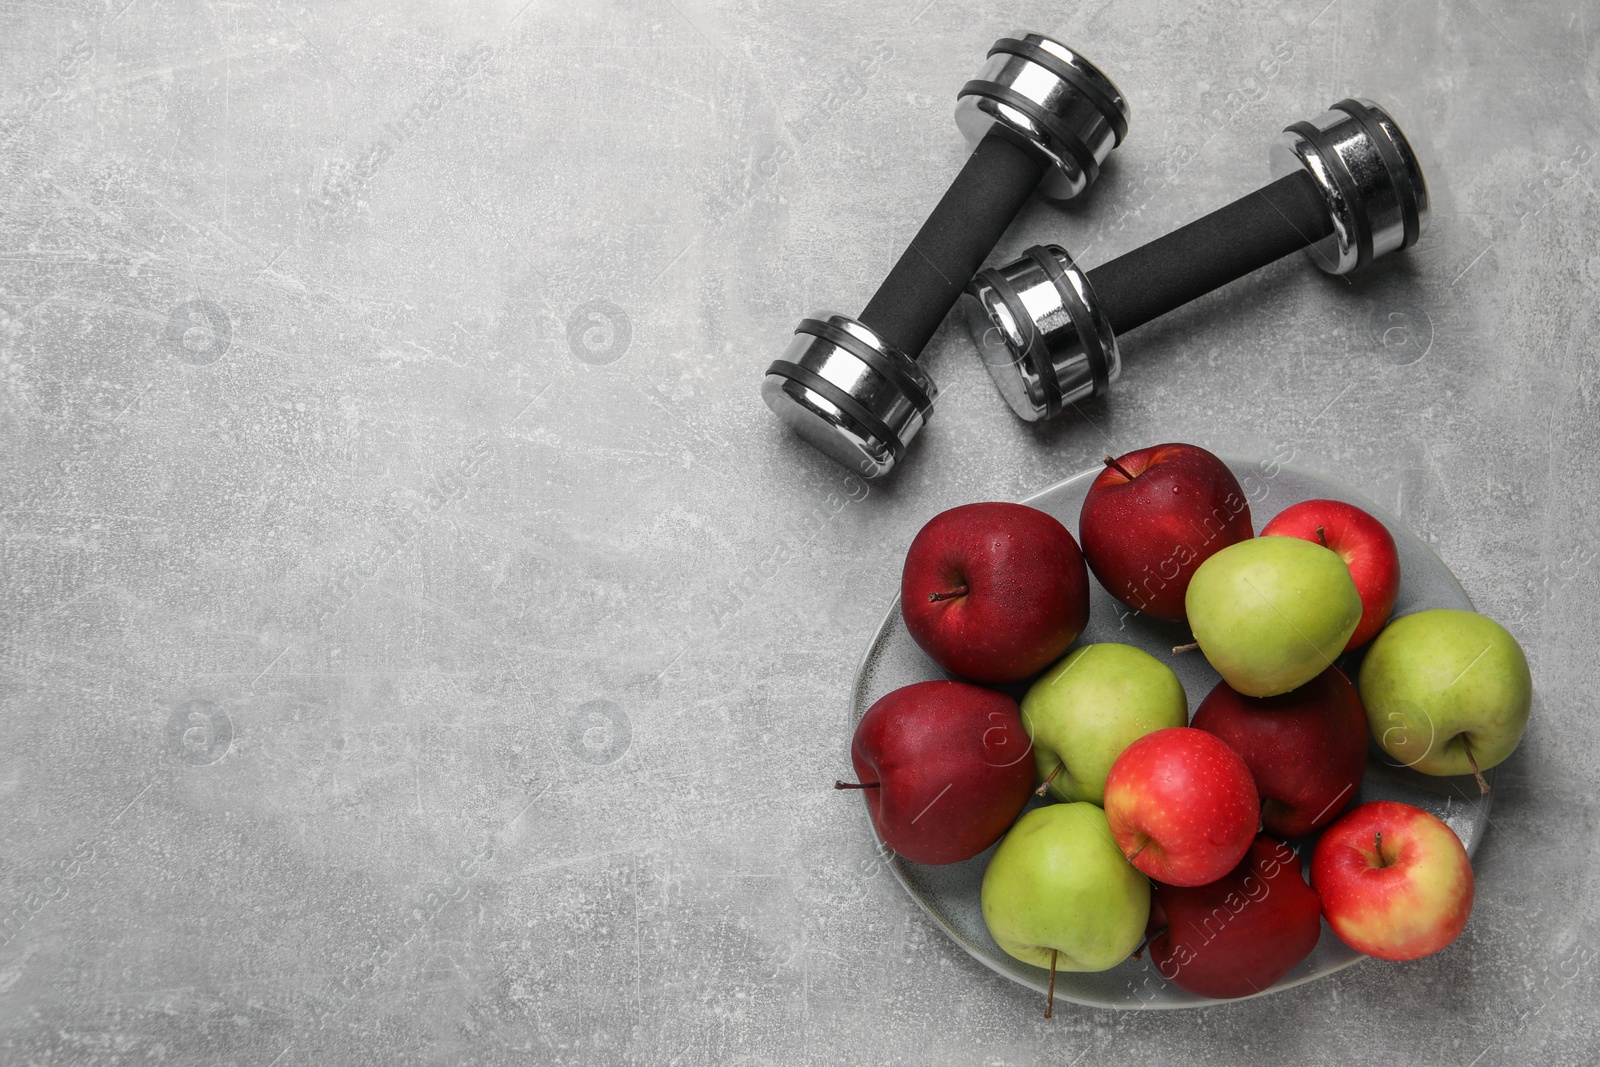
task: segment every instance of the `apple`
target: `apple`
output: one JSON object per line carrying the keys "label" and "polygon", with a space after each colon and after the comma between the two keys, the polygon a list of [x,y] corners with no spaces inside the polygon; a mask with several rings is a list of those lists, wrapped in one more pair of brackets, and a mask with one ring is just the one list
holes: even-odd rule
{"label": "apple", "polygon": [[1355,687],[1338,667],[1330,667],[1306,684],[1287,693],[1265,698],[1246,697],[1220,681],[1199,706],[1190,725],[1218,736],[1243,759],[1262,798],[1261,820],[1266,832],[1283,837],[1301,837],[1329,823],[1352,802],[1365,772],[1367,751],[1367,719]]}
{"label": "apple", "polygon": [[1212,555],[1195,571],[1186,596],[1189,623],[1201,652],[1234,690],[1252,697],[1272,696],[1297,688],[1328,668],[1343,650],[1361,618],[1362,606],[1348,567],[1338,555],[1316,543],[1282,536],[1241,541]]}
{"label": "apple", "polygon": [[1323,833],[1312,856],[1311,880],[1323,903],[1323,913],[1333,930],[1346,944],[1364,954],[1392,961],[1416,959],[1436,952],[1453,942],[1468,922],[1474,898],[1474,877],[1469,858],[1457,835],[1443,822],[1426,811],[1395,801],[1377,801],[1359,805]]}
{"label": "apple", "polygon": [[851,757],[859,783],[836,782],[836,788],[861,788],[875,828],[889,848],[907,860],[928,865],[959,862],[981,853],[1003,835],[1029,800],[1035,780],[1028,739],[1015,701],[1005,694],[958,681],[926,681],[896,689],[874,703],[858,723],[852,743]]}
{"label": "apple", "polygon": [[991,936],[1001,949],[1020,961],[1054,971],[1103,971],[1125,961],[1140,943],[1148,920],[1151,886],[1114,846],[1103,810],[1086,802],[1045,805],[1027,812],[1005,836],[990,861],[982,880],[981,911]]}
{"label": "apple", "polygon": [[1240,862],[1256,834],[1259,823],[1260,799],[1246,764],[1232,749],[1213,734],[1187,726],[1160,729],[1133,742],[1115,761],[1106,781],[1104,810],[1115,842],[1133,864],[1152,879],[1180,886],[1202,885],[1220,878]]}
{"label": "apple", "polygon": [[1088,580],[1083,556],[1072,534],[1055,518],[1036,509],[1014,503],[979,503],[952,508],[934,517],[917,534],[908,551],[902,575],[901,606],[906,628],[917,643],[939,666],[960,677],[991,684],[1017,681],[1041,670],[1059,658],[1083,630],[1089,615]]}
{"label": "apple", "polygon": [[1137,450],[1117,458],[1105,457],[1106,466],[1092,482],[1082,506],[1079,525],[1083,551],[1097,579],[1114,596],[1136,610],[1157,619],[1180,622],[1185,616],[1185,592],[1196,569],[1216,551],[1254,535],[1248,501],[1236,477],[1221,460],[1204,448],[1171,442]]}
{"label": "apple", "polygon": [[1400,563],[1394,539],[1383,523],[1362,509],[1338,500],[1312,499],[1293,505],[1278,514],[1261,530],[1261,536],[1291,536],[1318,543],[1334,552],[1344,561],[1350,572],[1362,605],[1361,619],[1346,646],[1347,650],[1367,643],[1384,627],[1392,611],[1400,584]]}
{"label": "apple", "polygon": [[1479,772],[1502,762],[1519,745],[1531,708],[1532,680],[1524,653],[1513,636],[1493,620],[1475,612],[1436,608],[1408,615],[1389,623],[1368,650],[1359,674],[1359,686],[1372,735],[1385,752],[1401,763],[1431,775],[1475,774],[1484,793],[1489,789]]}
{"label": "apple", "polygon": [[[1142,650],[1125,644],[1097,643],[1075,649],[1032,685],[1021,703],[1022,721],[1031,739],[1038,773],[1057,799],[1103,803],[1106,776],[1115,760],[1130,743],[1157,729],[1188,724],[1187,701],[1181,682],[1168,666]],[[1364,741],[1365,719],[1360,722]]]}
{"label": "apple", "polygon": [[1150,927],[1156,932],[1149,943],[1151,961],[1163,978],[1196,995],[1220,999],[1243,997],[1265,991],[1313,951],[1321,935],[1321,905],[1317,894],[1303,881],[1299,856],[1283,842],[1267,836],[1257,836],[1241,862],[1221,879],[1203,886],[1181,888],[1157,883],[1153,888]]}

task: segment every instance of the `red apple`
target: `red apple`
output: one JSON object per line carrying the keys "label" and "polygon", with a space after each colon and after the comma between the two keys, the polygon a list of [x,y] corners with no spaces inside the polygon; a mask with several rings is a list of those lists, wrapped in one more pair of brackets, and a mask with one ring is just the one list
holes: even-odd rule
{"label": "red apple", "polygon": [[1322,899],[1324,915],[1338,936],[1356,951],[1387,960],[1410,960],[1433,954],[1453,942],[1466,925],[1473,905],[1475,882],[1469,858],[1457,835],[1442,821],[1424,810],[1395,801],[1375,801],[1358,806],[1325,831],[1315,847],[1311,870],[1312,884]]}
{"label": "red apple", "polygon": [[890,848],[905,859],[926,864],[958,863],[982,852],[1002,836],[1026,805],[1036,781],[1030,744],[1015,700],[1002,693],[957,681],[927,681],[896,689],[874,703],[856,726],[851,753],[859,783],[836,783],[837,788],[861,788],[876,830]]}
{"label": "red apple", "polygon": [[1113,764],[1105,785],[1104,808],[1115,842],[1134,865],[1151,879],[1179,886],[1203,885],[1223,876],[1241,861],[1258,829],[1260,801],[1244,760],[1216,736],[1192,727],[1170,727],[1149,733],[1129,745]]}
{"label": "red apple", "polygon": [[1354,649],[1372,639],[1385,625],[1392,611],[1400,585],[1400,564],[1393,537],[1383,523],[1362,509],[1338,500],[1314,499],[1293,505],[1274,517],[1261,531],[1261,536],[1289,536],[1320,543],[1340,556],[1348,566],[1362,605],[1361,619],[1345,648]]}
{"label": "red apple", "polygon": [[1081,508],[1079,531],[1087,563],[1103,586],[1122,602],[1151,617],[1168,621],[1185,619],[1185,596],[1193,571],[1216,551],[1254,535],[1248,501],[1235,476],[1217,456],[1197,446],[1173,443],[1139,449],[1116,459],[1106,457],[1106,467],[1092,483]]}
{"label": "red apple", "polygon": [[1365,772],[1368,743],[1367,719],[1355,687],[1338,667],[1330,667],[1305,685],[1278,696],[1258,698],[1241,695],[1220,681],[1197,708],[1190,725],[1218,736],[1243,759],[1262,798],[1261,821],[1267,832],[1284,837],[1301,837],[1333,821],[1353,800]]}
{"label": "red apple", "polygon": [[1017,681],[1043,669],[1060,657],[1083,630],[1089,615],[1088,580],[1082,553],[1070,532],[1056,518],[1036,509],[1014,503],[978,503],[953,508],[934,517],[919,532],[909,548],[902,575],[901,606],[906,628],[917,643],[939,666],[956,675],[986,684]]}
{"label": "red apple", "polygon": [[1283,842],[1267,836],[1256,836],[1243,861],[1220,880],[1196,888],[1154,884],[1150,928],[1157,932],[1150,942],[1151,959],[1162,977],[1193,994],[1220,999],[1237,998],[1262,992],[1278,981],[1315,948],[1321,934],[1321,906],[1317,895],[1302,878],[1299,856]]}

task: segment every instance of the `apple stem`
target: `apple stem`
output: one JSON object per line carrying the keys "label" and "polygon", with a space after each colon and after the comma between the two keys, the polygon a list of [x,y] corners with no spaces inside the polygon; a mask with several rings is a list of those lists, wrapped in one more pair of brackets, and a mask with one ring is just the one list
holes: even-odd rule
{"label": "apple stem", "polygon": [[965,596],[969,591],[967,584],[961,584],[954,589],[948,592],[933,592],[929,594],[929,602],[938,602]]}
{"label": "apple stem", "polygon": [[1115,470],[1130,481],[1134,480],[1135,476],[1127,471],[1116,459],[1109,455],[1103,456],[1103,463],[1107,466]]}
{"label": "apple stem", "polygon": [[1044,780],[1040,786],[1035,790],[1035,794],[1042,797],[1046,795],[1052,782],[1064,767],[1064,764],[1058,763],[1057,765]]}
{"label": "apple stem", "polygon": [[1151,840],[1148,836],[1131,854],[1126,857],[1130,863],[1147,847]]}
{"label": "apple stem", "polygon": [[1175,646],[1171,650],[1174,655],[1182,654],[1193,651],[1198,650],[1200,646],[1198,642],[1192,642],[1187,644]]}
{"label": "apple stem", "polygon": [[1132,954],[1130,959],[1136,962],[1141,959],[1146,949],[1154,938],[1166,932],[1167,927],[1163,927],[1146,935]]}
{"label": "apple stem", "polygon": [[1047,1003],[1044,1015],[1045,1020],[1052,1019],[1054,991],[1057,969],[1058,950],[1053,948],[1051,954],[1050,978],[1047,994]]}
{"label": "apple stem", "polygon": [[1385,868],[1390,865],[1383,854],[1382,849],[1382,835],[1381,831],[1375,831],[1375,847],[1378,857],[1380,868]]}
{"label": "apple stem", "polygon": [[1325,529],[1322,525],[1318,525],[1316,530],[1319,541],[1324,548],[1329,547],[1325,534]]}
{"label": "apple stem", "polygon": [[1491,791],[1491,787],[1484,778],[1472,753],[1468,740],[1463,734],[1462,739],[1462,746],[1480,790],[1480,795],[1487,794]]}
{"label": "apple stem", "polygon": [[834,787],[837,790],[878,788],[882,784],[878,782],[860,783],[848,783],[841,780],[836,780]]}

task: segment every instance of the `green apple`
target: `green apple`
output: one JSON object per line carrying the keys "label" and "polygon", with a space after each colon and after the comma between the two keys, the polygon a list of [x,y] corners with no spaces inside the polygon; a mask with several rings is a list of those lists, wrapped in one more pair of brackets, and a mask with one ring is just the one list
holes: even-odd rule
{"label": "green apple", "polygon": [[1131,742],[1158,729],[1188,725],[1187,700],[1179,679],[1166,664],[1138,648],[1118,643],[1096,643],[1079,648],[1062,659],[1030,688],[1021,705],[1022,721],[1030,737],[1040,778],[1050,782],[1050,790],[1058,799],[1103,804],[1106,777],[1117,757]]}
{"label": "green apple", "polygon": [[1320,544],[1296,537],[1257,537],[1228,546],[1211,556],[1196,570],[1186,594],[1186,613],[1196,641],[1207,659],[1234,690],[1251,697],[1270,697],[1293,690],[1332,666],[1360,622],[1362,604],[1344,559]]}
{"label": "green apple", "polygon": [[1146,927],[1150,905],[1150,884],[1125,858],[1114,842],[1103,810],[1088,802],[1047,805],[1025,813],[1005,836],[992,857],[982,882],[981,907],[989,932],[1001,949],[1026,964],[1066,971],[1102,971],[1126,960],[1138,945]]}
{"label": "green apple", "polygon": [[1533,685],[1525,656],[1515,638],[1496,622],[1476,612],[1439,608],[1405,616],[1390,623],[1370,646],[1359,675],[1359,689],[1373,737],[1392,758],[1429,775],[1465,775],[1500,764],[1518,746],[1529,715]]}

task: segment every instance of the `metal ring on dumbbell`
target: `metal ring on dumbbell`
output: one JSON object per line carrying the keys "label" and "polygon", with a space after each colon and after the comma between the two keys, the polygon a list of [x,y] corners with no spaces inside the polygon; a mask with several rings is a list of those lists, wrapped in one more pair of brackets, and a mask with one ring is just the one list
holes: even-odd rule
{"label": "metal ring on dumbbell", "polygon": [[[821,317],[802,320],[783,356],[769,367],[761,391],[772,411],[833,459],[872,479],[888,471],[904,456],[906,441],[917,433],[931,412],[938,390],[920,365],[850,316],[826,313]],[[817,426],[826,427],[826,432],[815,433]]]}
{"label": "metal ring on dumbbell", "polygon": [[1083,273],[1057,245],[1031,248],[1016,262],[977,273],[963,297],[969,330],[988,371],[1009,405],[1023,420],[1036,421],[1055,417],[1063,406],[1104,391],[1119,374],[1118,336],[1298,249],[1306,249],[1322,269],[1343,275],[1366,268],[1373,260],[1416,244],[1430,207],[1426,184],[1410,144],[1389,113],[1369,100],[1344,99],[1314,120],[1292,124],[1273,144],[1270,155],[1275,180],[1266,187],[1100,267]]}
{"label": "metal ring on dumbbell", "polygon": [[973,298],[964,302],[970,330],[987,365],[998,387],[1014,410],[1040,412],[1039,418],[1054,418],[1066,406],[1101,393],[1120,375],[1120,356],[1115,336],[1087,278],[1064,248],[1054,245],[1031,248],[1025,256],[1006,267],[987,269],[976,276],[969,290]]}
{"label": "metal ring on dumbbell", "polygon": [[1040,34],[1027,34],[1020,38],[1003,38],[994,44],[982,69],[959,91],[955,120],[965,138],[974,145],[991,132],[999,130],[1039,154],[1050,168],[1039,186],[1041,194],[1060,201],[1077,196],[1098,177],[1100,165],[1128,133],[1129,107],[1116,86],[1096,67],[1063,44]]}
{"label": "metal ring on dumbbell", "polygon": [[1291,124],[1272,144],[1268,158],[1274,179],[1301,172],[1311,175],[1327,204],[1334,232],[1308,247],[1308,254],[1324,271],[1343,275],[1363,268],[1376,258],[1415,245],[1428,210],[1427,186],[1409,142],[1385,110],[1366,98],[1342,100],[1314,119]]}
{"label": "metal ring on dumbbell", "polygon": [[1028,196],[1036,189],[1058,199],[1077,195],[1093,183],[1104,160],[1128,132],[1129,106],[1112,81],[1070,48],[1042,34],[1029,33],[997,41],[979,72],[958,94],[955,122],[974,147],[967,163],[859,317],[830,314],[803,321],[782,357],[768,367],[761,389],[764,401],[781,420],[819,450],[871,478],[891,471],[929,416],[938,390],[916,359]]}

